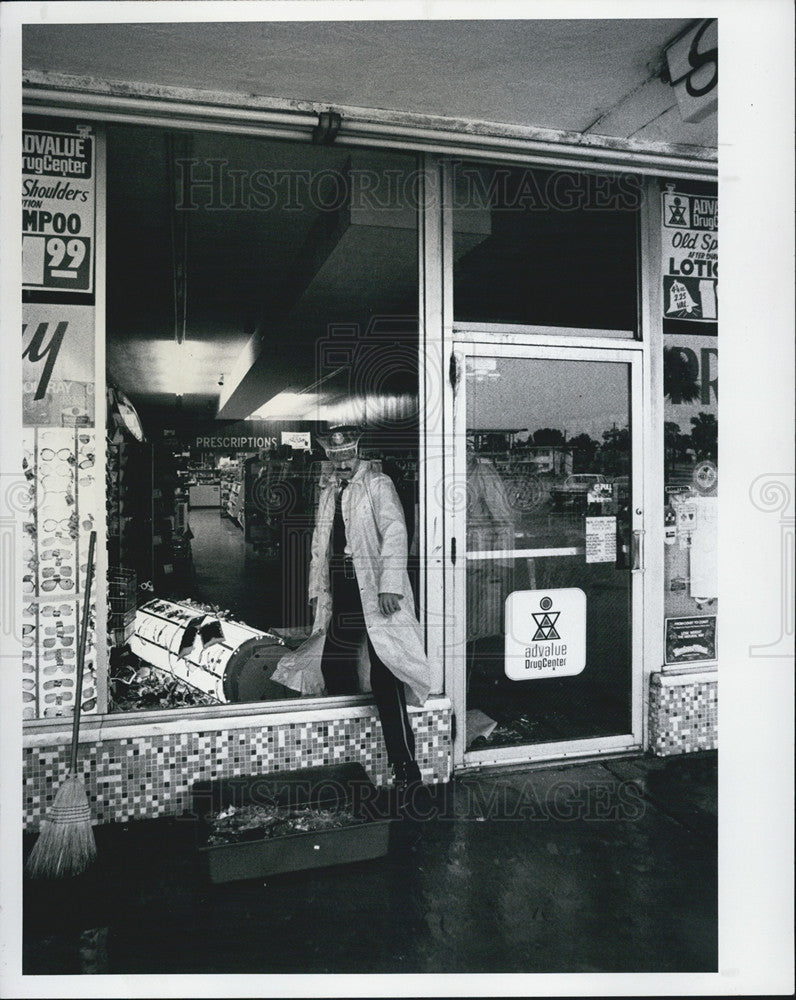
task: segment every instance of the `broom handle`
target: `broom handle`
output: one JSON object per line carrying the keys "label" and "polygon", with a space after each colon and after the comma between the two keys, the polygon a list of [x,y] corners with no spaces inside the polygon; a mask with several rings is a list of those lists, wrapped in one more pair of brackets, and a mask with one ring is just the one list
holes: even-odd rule
{"label": "broom handle", "polygon": [[92,530],[90,534],[88,560],[86,573],[83,611],[78,651],[75,704],[73,722],[72,740],[70,766],[70,773],[76,773],[82,694],[85,651],[90,608],[91,590],[94,572],[94,554],[96,538],[96,531]]}

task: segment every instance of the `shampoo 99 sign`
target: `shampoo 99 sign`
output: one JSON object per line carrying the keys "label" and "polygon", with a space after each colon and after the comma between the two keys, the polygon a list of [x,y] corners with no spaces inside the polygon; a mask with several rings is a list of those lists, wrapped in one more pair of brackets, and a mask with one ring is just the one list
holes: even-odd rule
{"label": "shampoo 99 sign", "polygon": [[23,130],[22,181],[22,267],[23,288],[29,290],[52,290],[85,293],[93,292],[95,225],[95,140],[85,127],[79,127],[77,133]]}
{"label": "shampoo 99 sign", "polygon": [[559,589],[513,591],[505,601],[505,675],[512,680],[523,680],[578,675],[586,666],[586,619],[587,607],[586,594],[579,588],[557,588]]}

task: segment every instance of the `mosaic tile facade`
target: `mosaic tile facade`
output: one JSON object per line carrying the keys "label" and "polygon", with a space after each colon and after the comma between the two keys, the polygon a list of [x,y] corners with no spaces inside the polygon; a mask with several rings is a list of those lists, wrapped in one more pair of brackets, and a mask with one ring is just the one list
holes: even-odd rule
{"label": "mosaic tile facade", "polygon": [[[106,823],[181,814],[189,808],[193,781],[356,761],[362,763],[374,783],[381,786],[391,779],[382,732],[375,710],[372,716],[295,723],[183,734],[145,735],[80,745],[77,770],[86,784],[94,823]],[[55,792],[68,774],[68,745],[24,749],[23,813],[25,829],[36,830],[51,806]],[[409,713],[416,740],[416,756],[426,783],[447,782],[451,774],[451,717],[449,708]]]}
{"label": "mosaic tile facade", "polygon": [[677,685],[666,685],[661,683],[661,674],[656,674],[651,677],[649,709],[649,749],[658,756],[671,755],[718,748],[717,710],[718,706],[718,681],[711,681]]}

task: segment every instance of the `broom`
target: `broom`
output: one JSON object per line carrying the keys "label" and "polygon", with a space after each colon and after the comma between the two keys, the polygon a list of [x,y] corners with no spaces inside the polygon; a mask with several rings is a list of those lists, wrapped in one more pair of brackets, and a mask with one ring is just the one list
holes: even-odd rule
{"label": "broom", "polygon": [[78,652],[76,686],[69,774],[57,791],[48,819],[42,821],[39,837],[26,863],[26,871],[31,878],[57,878],[81,874],[96,859],[96,846],[85,784],[77,774],[77,758],[86,642],[92,581],[94,573],[94,555],[96,532],[92,530],[90,538],[83,611]]}

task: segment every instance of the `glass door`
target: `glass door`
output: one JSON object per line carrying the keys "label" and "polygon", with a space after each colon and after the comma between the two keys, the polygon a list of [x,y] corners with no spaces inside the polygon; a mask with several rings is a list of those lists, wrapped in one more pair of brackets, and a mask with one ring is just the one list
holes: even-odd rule
{"label": "glass door", "polygon": [[643,514],[641,507],[641,359],[638,350],[480,345],[457,344],[454,420],[457,496],[451,557],[456,608],[451,660],[456,720],[456,761],[468,764],[540,759],[632,748],[641,745],[641,593]]}

